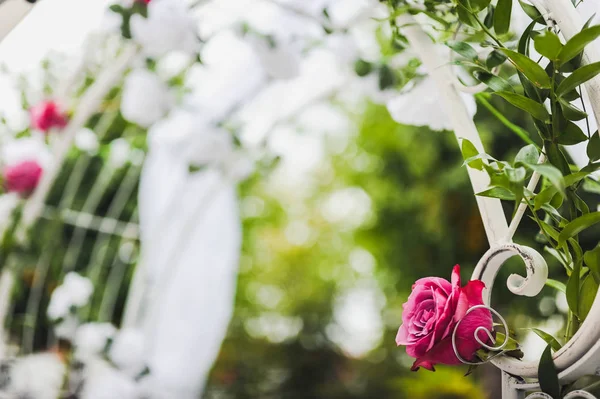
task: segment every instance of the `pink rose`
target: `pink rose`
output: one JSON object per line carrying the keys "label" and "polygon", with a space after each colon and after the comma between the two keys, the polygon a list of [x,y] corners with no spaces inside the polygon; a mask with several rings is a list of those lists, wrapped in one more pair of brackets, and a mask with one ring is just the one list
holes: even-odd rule
{"label": "pink rose", "polygon": [[[420,366],[433,371],[435,364],[457,365],[461,363],[454,352],[452,344],[452,334],[457,323],[464,318],[457,330],[456,340],[458,352],[463,359],[472,361],[475,353],[481,346],[475,339],[475,330],[481,326],[492,332],[492,314],[486,309],[477,309],[465,316],[466,312],[472,307],[483,304],[482,291],[485,286],[483,282],[478,280],[469,281],[464,287],[460,287],[460,268],[457,264],[452,271],[451,283],[444,279],[435,277],[428,277],[420,279],[413,285],[411,294],[403,307],[402,323],[396,337],[396,345],[404,345],[409,356],[416,358],[411,370],[416,371]],[[485,331],[479,331],[479,337],[483,342],[490,341]]]}
{"label": "pink rose", "polygon": [[32,193],[39,181],[42,174],[43,170],[39,163],[35,161],[23,161],[21,162],[4,168],[3,174],[5,186],[7,191],[17,193],[25,197]]}
{"label": "pink rose", "polygon": [[68,121],[66,115],[62,112],[57,104],[53,101],[45,101],[31,108],[30,111],[31,127],[47,133],[51,128],[61,128],[65,127]]}

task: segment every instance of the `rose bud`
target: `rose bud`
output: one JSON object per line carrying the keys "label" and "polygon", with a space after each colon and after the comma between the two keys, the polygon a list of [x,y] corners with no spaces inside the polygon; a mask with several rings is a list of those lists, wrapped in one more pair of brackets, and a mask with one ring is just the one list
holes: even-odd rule
{"label": "rose bud", "polygon": [[[482,327],[491,332],[493,325],[490,311],[484,308],[476,309],[466,315],[467,311],[472,307],[483,304],[482,291],[485,286],[483,282],[478,280],[471,280],[462,288],[460,282],[460,268],[457,264],[452,271],[451,282],[441,278],[433,277],[422,278],[415,282],[408,300],[403,306],[402,324],[399,329],[396,338],[397,345],[404,345],[409,356],[416,358],[411,370],[416,371],[420,366],[435,372],[434,365],[438,364],[455,365],[462,364],[454,352],[452,341],[453,330],[460,321],[456,336],[456,345],[461,358],[470,361],[474,360],[475,352],[481,348],[475,337],[477,327]],[[479,330],[478,337],[483,342],[489,343],[489,338],[485,331]]]}
{"label": "rose bud", "polygon": [[45,101],[29,109],[30,111],[31,127],[35,129],[40,130],[46,133],[53,128],[64,128],[66,125],[68,120],[64,112],[62,112],[57,104],[53,101]]}
{"label": "rose bud", "polygon": [[25,197],[31,194],[38,184],[43,171],[43,169],[37,161],[27,160],[29,161],[23,161],[16,164],[5,167],[3,173],[5,187],[8,192],[13,192]]}

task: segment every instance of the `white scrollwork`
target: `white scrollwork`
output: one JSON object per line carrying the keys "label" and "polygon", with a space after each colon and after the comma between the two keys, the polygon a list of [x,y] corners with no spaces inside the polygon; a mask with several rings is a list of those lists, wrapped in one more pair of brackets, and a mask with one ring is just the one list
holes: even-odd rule
{"label": "white scrollwork", "polygon": [[[458,359],[463,363],[469,365],[478,365],[486,363],[492,359],[503,354],[506,351],[502,350],[507,346],[509,340],[508,333],[509,329],[505,320],[497,311],[490,307],[485,305],[477,305],[468,309],[464,316],[458,322],[455,326],[452,335],[452,344],[454,352]],[[484,361],[478,362],[470,362],[461,357],[457,347],[456,337],[458,329],[463,320],[473,311],[478,309],[486,309],[498,317],[505,331],[505,340],[498,346],[491,346],[481,340],[479,336],[479,332],[485,332],[491,342],[495,342],[495,337],[493,336],[493,332],[482,326],[477,327],[474,332],[474,338],[481,346],[489,350],[497,353],[491,356]]]}
{"label": "white scrollwork", "polygon": [[519,256],[523,260],[526,270],[526,277],[516,274],[511,274],[507,281],[507,286],[510,291],[516,295],[527,296],[531,297],[537,295],[543,288],[548,277],[548,270],[547,263],[539,252],[529,247],[523,246],[513,243],[507,243],[492,247],[481,259],[476,268],[473,274],[473,279],[478,279],[483,281],[487,288],[487,296],[483,299],[488,306],[495,278],[502,265],[509,259],[515,256]]}

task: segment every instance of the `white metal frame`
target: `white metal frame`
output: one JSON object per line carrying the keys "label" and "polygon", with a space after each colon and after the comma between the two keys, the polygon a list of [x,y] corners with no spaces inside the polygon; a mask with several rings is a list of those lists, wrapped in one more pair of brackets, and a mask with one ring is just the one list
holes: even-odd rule
{"label": "white metal frame", "polygon": [[[512,237],[527,206],[522,206],[508,228],[499,199],[477,197],[477,202],[491,249],[480,259],[471,279],[481,279],[487,286],[483,299],[486,305],[490,305],[491,293],[497,273],[505,261],[514,256],[521,256],[526,266],[526,277],[511,275],[507,282],[508,288],[517,295],[535,296],[541,291],[547,278],[547,265],[542,256],[535,250],[512,242]],[[411,16],[405,14],[398,17],[398,24],[436,83],[445,109],[452,122],[457,139],[465,138],[471,141],[479,152],[485,152],[477,130],[458,93],[463,88],[457,85],[449,62],[441,57],[440,53],[431,39]],[[554,354],[554,361],[559,371],[561,383],[567,383],[587,374],[600,375],[600,295],[597,295],[588,317],[573,338]],[[524,384],[522,380],[514,377],[537,377],[537,363],[520,361],[506,357],[498,357],[491,362],[503,372],[503,399],[515,399],[524,397],[526,392],[538,388],[537,384]],[[583,22],[570,0],[531,0],[548,22],[558,27],[565,39],[569,39],[581,30]],[[585,83],[596,120],[600,122],[600,76]],[[488,187],[489,179],[485,173],[468,167],[469,176],[475,193],[483,191]],[[583,60],[586,64],[600,60],[600,54],[592,43],[585,51]],[[530,190],[534,191],[539,179],[539,175],[534,175],[529,185]],[[528,397],[544,398],[543,394],[536,393]],[[581,397],[594,397],[585,393]]]}

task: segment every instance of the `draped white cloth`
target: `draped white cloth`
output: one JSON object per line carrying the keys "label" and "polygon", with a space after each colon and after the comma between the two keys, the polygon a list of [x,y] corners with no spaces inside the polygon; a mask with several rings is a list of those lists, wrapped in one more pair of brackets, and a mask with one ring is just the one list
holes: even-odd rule
{"label": "draped white cloth", "polygon": [[147,295],[143,320],[154,396],[161,391],[160,398],[196,398],[202,390],[207,375],[217,355],[232,314],[241,239],[241,229],[237,206],[235,185],[223,181],[222,175],[214,170],[189,174],[187,162],[167,148],[156,147],[151,150],[144,167],[139,198],[140,222],[142,234],[142,244],[149,248],[144,249],[144,265],[152,283],[147,287],[152,295]]}

